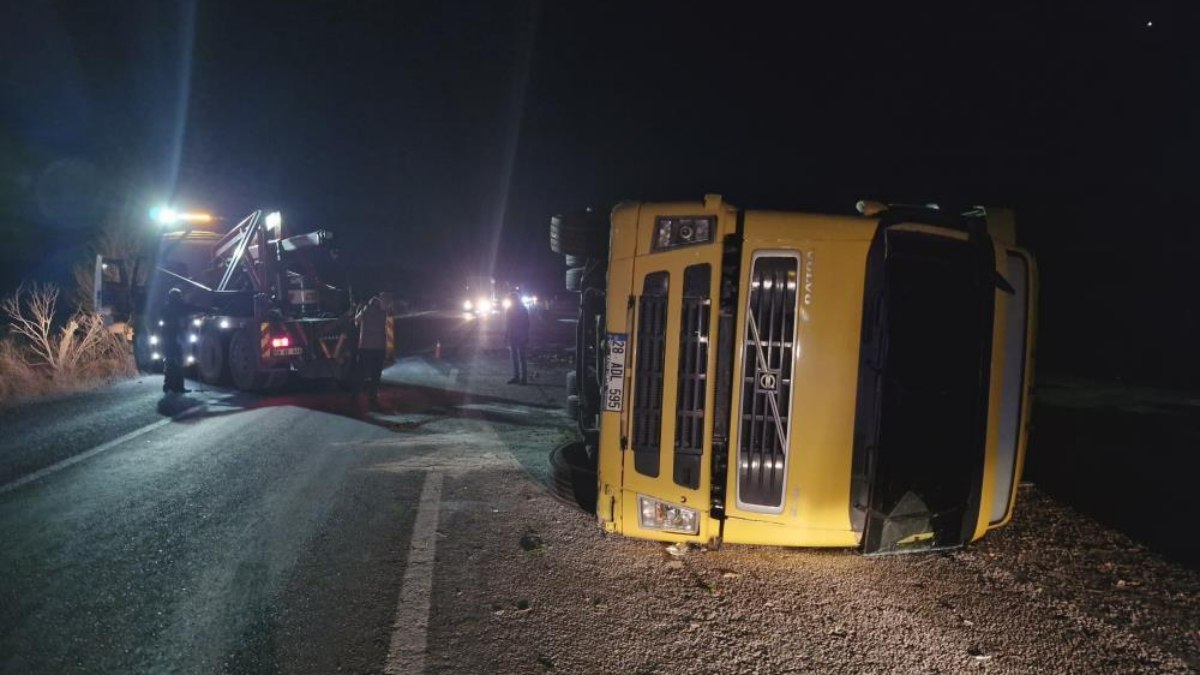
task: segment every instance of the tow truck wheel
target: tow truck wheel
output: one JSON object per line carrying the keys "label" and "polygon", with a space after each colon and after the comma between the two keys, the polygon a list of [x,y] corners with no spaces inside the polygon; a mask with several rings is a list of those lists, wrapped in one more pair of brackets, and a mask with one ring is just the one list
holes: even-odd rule
{"label": "tow truck wheel", "polygon": [[213,331],[207,331],[201,335],[197,365],[200,377],[206,383],[216,385],[226,384],[229,379],[229,370],[226,358],[226,346],[220,334]]}
{"label": "tow truck wheel", "polygon": [[231,336],[228,352],[228,367],[234,386],[238,389],[244,391],[254,391],[262,387],[262,383],[258,367],[259,353],[258,334],[244,327],[239,329]]}

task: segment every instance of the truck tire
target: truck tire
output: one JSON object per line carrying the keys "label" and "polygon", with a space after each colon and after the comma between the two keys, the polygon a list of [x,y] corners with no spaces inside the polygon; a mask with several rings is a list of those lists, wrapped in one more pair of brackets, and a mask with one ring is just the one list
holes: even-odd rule
{"label": "truck tire", "polygon": [[581,290],[582,286],[582,279],[584,271],[583,266],[567,269],[565,277],[565,290],[577,292]]}
{"label": "truck tire", "polygon": [[567,502],[573,502],[588,513],[595,514],[599,494],[596,465],[592,457],[587,454],[582,442],[575,441],[558,447],[551,451],[549,459],[551,470],[551,488],[555,495]]}
{"label": "truck tire", "polygon": [[206,383],[214,385],[223,385],[228,383],[230,377],[226,354],[228,348],[219,332],[209,330],[202,334],[198,352],[197,368],[200,379]]}
{"label": "truck tire", "polygon": [[605,257],[608,246],[609,224],[607,216],[590,210],[569,213],[552,217],[550,229],[550,246],[553,251],[560,254],[584,257]]}
{"label": "truck tire", "polygon": [[257,332],[249,330],[246,326],[236,330],[230,340],[228,351],[228,366],[231,378],[235,387],[242,391],[255,391],[261,388],[263,383],[260,377],[259,362],[259,345]]}

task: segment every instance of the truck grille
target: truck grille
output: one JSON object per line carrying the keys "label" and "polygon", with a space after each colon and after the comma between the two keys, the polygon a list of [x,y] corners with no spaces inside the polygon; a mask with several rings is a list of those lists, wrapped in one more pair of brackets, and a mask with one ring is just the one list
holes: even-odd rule
{"label": "truck grille", "polygon": [[645,276],[643,294],[640,298],[636,339],[636,368],[634,373],[633,444],[635,470],[644,475],[657,477],[659,473],[661,442],[661,422],[667,310],[668,272],[656,272]]}
{"label": "truck grille", "polygon": [[709,264],[690,265],[685,271],[681,316],[673,478],[676,484],[694,489],[699,487],[701,457],[703,453],[708,367],[708,342],[711,306],[711,268]]}
{"label": "truck grille", "polygon": [[790,405],[797,288],[798,256],[759,256],[753,263],[746,316],[739,444],[738,499],[740,504],[762,511],[776,511],[782,508],[786,476],[787,450],[790,433]]}

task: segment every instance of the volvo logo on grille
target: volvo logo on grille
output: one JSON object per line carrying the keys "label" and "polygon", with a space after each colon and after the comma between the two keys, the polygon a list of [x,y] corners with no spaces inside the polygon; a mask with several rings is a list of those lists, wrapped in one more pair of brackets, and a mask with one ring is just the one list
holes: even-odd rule
{"label": "volvo logo on grille", "polygon": [[778,377],[775,371],[764,371],[758,374],[758,386],[760,390],[774,392],[776,391],[778,383]]}

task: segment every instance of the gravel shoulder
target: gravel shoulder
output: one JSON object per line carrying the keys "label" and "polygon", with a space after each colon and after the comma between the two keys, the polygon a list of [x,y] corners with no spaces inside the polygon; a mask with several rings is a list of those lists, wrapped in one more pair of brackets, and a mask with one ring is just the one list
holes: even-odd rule
{"label": "gravel shoulder", "polygon": [[444,511],[427,673],[499,672],[760,673],[960,672],[976,669],[1007,673],[1187,673],[1200,666],[1198,575],[1147,554],[1142,548],[1027,489],[1014,528],[959,552],[868,559],[846,551],[810,551],[731,546],[674,558],[659,544],[601,535],[589,517],[554,500],[514,468],[463,475],[447,483],[447,499],[480,506]]}

